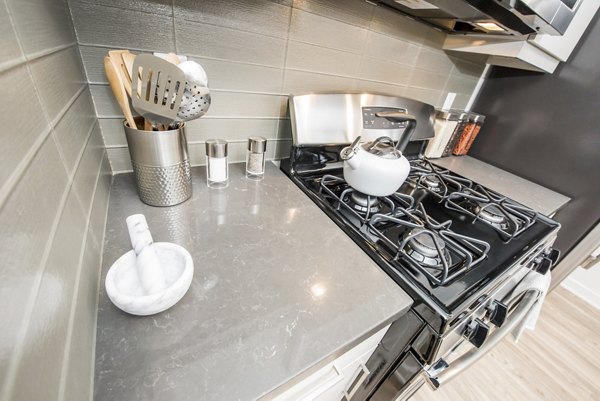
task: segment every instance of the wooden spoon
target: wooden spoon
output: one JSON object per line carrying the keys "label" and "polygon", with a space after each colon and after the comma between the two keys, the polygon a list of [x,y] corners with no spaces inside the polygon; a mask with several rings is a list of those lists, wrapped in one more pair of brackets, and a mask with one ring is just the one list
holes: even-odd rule
{"label": "wooden spoon", "polygon": [[128,52],[126,53],[121,53],[121,57],[125,66],[128,75],[131,81],[133,77],[133,65],[136,55]]}
{"label": "wooden spoon", "polygon": [[122,54],[129,53],[129,50],[112,50],[107,53],[109,53],[109,57],[116,71],[121,77],[127,94],[131,97],[132,89],[131,82],[131,78],[126,68],[122,58]]}
{"label": "wooden spoon", "polygon": [[130,107],[122,76],[116,70],[109,56],[104,56],[104,65],[106,74],[110,85],[114,95],[123,113],[128,124],[132,128],[137,128]]}

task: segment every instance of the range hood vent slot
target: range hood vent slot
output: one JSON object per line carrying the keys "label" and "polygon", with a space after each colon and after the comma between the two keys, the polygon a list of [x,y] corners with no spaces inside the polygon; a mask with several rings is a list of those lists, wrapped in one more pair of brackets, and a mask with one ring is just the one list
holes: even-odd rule
{"label": "range hood vent slot", "polygon": [[547,0],[543,1],[533,0],[387,0],[365,0],[370,3],[386,7],[450,33],[461,34],[482,34],[508,36],[520,36],[538,33],[544,33],[552,35],[562,35],[572,19],[581,0]]}

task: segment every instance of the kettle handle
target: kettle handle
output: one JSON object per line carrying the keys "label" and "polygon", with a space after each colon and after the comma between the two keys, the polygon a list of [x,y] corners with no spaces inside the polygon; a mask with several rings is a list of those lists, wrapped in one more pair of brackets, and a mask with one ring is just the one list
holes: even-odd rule
{"label": "kettle handle", "polygon": [[408,122],[407,126],[401,138],[397,143],[396,148],[401,151],[403,151],[410,139],[415,130],[417,125],[417,121],[416,117],[405,112],[399,111],[382,111],[375,114],[378,117],[385,118],[391,121],[400,122]]}
{"label": "kettle handle", "polygon": [[371,150],[376,144],[380,143],[387,142],[393,147],[394,147],[394,143],[392,139],[390,137],[386,136],[381,136],[379,137],[373,141],[371,143],[367,149],[367,150]]}

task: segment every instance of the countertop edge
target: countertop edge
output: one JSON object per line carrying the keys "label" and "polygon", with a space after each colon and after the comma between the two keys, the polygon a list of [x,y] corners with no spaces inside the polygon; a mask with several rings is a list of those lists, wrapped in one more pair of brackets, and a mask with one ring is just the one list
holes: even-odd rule
{"label": "countertop edge", "polygon": [[405,314],[409,310],[413,303],[411,302],[401,310],[365,332],[351,341],[345,344],[331,354],[325,357],[310,367],[301,372],[287,381],[266,392],[257,398],[257,401],[269,401],[302,381],[329,363],[333,361],[359,344],[386,326],[392,323]]}

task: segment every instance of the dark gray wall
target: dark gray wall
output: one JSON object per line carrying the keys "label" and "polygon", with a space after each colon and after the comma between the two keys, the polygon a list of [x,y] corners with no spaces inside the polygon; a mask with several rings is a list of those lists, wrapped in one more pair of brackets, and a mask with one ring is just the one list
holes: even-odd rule
{"label": "dark gray wall", "polygon": [[488,116],[486,122],[471,151],[472,156],[531,180],[573,198],[555,217],[563,226],[557,242],[557,248],[566,253],[600,220],[600,50],[600,17],[596,15],[585,35],[567,62],[560,65],[553,75],[517,71],[505,68],[494,67],[473,109]]}

